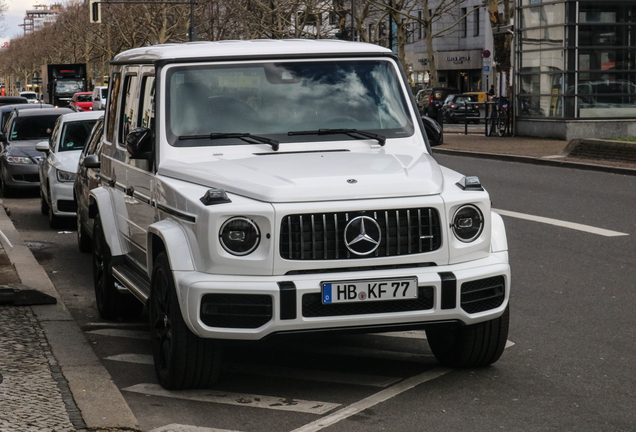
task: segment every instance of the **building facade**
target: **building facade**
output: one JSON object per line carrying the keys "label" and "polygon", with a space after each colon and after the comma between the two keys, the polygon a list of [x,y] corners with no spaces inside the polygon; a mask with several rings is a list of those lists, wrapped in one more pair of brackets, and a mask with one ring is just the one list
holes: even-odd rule
{"label": "building facade", "polygon": [[[493,83],[493,76],[492,55],[493,49],[492,32],[487,10],[483,5],[483,1],[475,0],[469,0],[462,3],[433,22],[433,32],[437,33],[445,29],[451,28],[434,39],[433,44],[439,87],[454,87],[463,92],[474,91],[487,91]],[[412,78],[417,87],[430,87],[428,56],[423,31],[416,28],[412,33],[412,43],[406,46],[406,62],[412,70]]]}
{"label": "building facade", "polygon": [[515,51],[516,134],[520,135],[570,139],[590,137],[601,138],[630,137],[636,136],[636,0],[517,0]]}

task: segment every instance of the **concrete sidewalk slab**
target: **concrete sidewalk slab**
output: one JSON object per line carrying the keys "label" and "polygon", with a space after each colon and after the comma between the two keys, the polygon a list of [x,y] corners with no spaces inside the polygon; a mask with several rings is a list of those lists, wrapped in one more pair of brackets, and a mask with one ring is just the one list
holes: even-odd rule
{"label": "concrete sidewalk slab", "polygon": [[[103,367],[58,294],[45,271],[39,264],[23,241],[7,215],[0,200],[0,229],[10,242],[11,246],[0,240],[10,262],[14,266],[23,286],[54,296],[58,301],[56,305],[36,306],[29,307],[46,339],[46,343],[53,357],[50,367],[58,367],[65,380],[86,427],[93,430],[139,430],[138,422],[119,390],[112,380],[107,370]],[[27,404],[38,402],[30,399],[23,401]],[[9,341],[19,345],[21,340]],[[29,410],[29,406],[22,406],[21,409]]]}

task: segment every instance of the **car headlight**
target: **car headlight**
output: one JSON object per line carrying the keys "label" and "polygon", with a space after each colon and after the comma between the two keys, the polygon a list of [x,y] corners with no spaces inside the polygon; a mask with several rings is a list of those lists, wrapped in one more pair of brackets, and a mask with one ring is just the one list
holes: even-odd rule
{"label": "car headlight", "polygon": [[246,217],[233,217],[226,221],[222,226],[219,233],[220,242],[222,246],[228,253],[239,256],[247,255],[251,253],[258,247],[260,240],[260,231],[256,223],[252,220]]}
{"label": "car headlight", "polygon": [[76,177],[76,173],[69,172],[65,171],[57,170],[57,180],[61,182],[72,182],[74,181]]}
{"label": "car headlight", "polygon": [[32,164],[34,163],[31,159],[27,157],[7,156],[7,162],[11,163],[22,164]]}
{"label": "car headlight", "polygon": [[473,205],[464,205],[457,210],[453,218],[452,229],[454,234],[457,238],[459,240],[467,243],[476,240],[482,233],[484,225],[484,219],[480,209]]}

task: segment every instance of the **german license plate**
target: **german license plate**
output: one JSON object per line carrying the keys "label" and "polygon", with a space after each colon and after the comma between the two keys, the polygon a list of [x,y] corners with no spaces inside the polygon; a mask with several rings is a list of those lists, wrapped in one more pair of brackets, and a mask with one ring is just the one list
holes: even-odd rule
{"label": "german license plate", "polygon": [[322,304],[328,304],[350,302],[395,300],[414,299],[418,298],[418,286],[416,277],[408,277],[410,278],[382,279],[356,281],[322,282]]}

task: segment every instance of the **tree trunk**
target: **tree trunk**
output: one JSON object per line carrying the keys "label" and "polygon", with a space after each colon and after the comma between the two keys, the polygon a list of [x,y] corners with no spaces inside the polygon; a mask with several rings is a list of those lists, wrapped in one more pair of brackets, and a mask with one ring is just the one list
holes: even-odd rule
{"label": "tree trunk", "polygon": [[425,38],[428,61],[429,71],[429,82],[432,87],[436,87],[438,83],[435,55],[433,45],[433,34],[432,21],[428,4],[428,0],[422,0],[423,13],[425,22]]}

